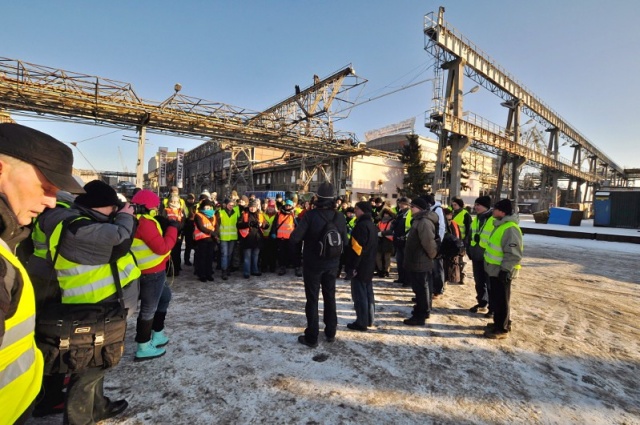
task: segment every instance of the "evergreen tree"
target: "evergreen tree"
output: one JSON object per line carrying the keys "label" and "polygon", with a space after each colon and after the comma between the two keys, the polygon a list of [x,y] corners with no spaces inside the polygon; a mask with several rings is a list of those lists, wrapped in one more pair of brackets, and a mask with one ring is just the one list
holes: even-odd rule
{"label": "evergreen tree", "polygon": [[406,135],[408,142],[400,149],[401,161],[404,165],[406,170],[402,188],[397,188],[399,195],[414,198],[428,194],[427,183],[427,174],[425,171],[425,164],[422,160],[421,148],[419,142],[419,136],[414,134]]}

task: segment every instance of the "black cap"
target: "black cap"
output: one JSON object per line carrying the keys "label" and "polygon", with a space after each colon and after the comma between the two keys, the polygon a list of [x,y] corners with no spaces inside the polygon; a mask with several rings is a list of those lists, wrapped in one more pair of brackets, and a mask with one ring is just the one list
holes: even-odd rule
{"label": "black cap", "polygon": [[366,201],[360,201],[355,204],[355,207],[359,209],[364,213],[367,214],[371,214],[372,212],[372,207],[370,202]]}
{"label": "black cap", "polygon": [[410,205],[413,207],[416,207],[422,210],[425,210],[429,208],[429,206],[426,201],[422,198],[417,198],[412,201]]}
{"label": "black cap", "polygon": [[334,192],[334,187],[331,183],[327,182],[323,182],[319,187],[317,193],[318,198],[323,198],[327,199],[328,198],[333,199],[335,195]]}
{"label": "black cap", "polygon": [[427,194],[420,197],[425,200],[426,203],[430,206],[435,205],[435,198],[433,194]]}
{"label": "black cap", "polygon": [[460,208],[463,208],[465,205],[463,200],[459,197],[453,197],[452,199],[452,203],[456,203]]}
{"label": "black cap", "polygon": [[99,180],[93,180],[85,185],[84,188],[85,193],[81,194],[77,196],[75,202],[80,205],[90,208],[96,208],[117,205],[115,206],[120,206],[121,202],[118,197],[116,191],[109,185]]}
{"label": "black cap", "polygon": [[475,200],[475,204],[481,205],[488,209],[492,208],[491,207],[491,198],[488,196],[481,196]]}
{"label": "black cap", "polygon": [[511,201],[508,199],[501,199],[503,200],[499,200],[494,206],[494,210],[495,209],[502,211],[507,215],[511,215],[513,213],[513,209]]}
{"label": "black cap", "polygon": [[83,187],[72,177],[73,154],[70,148],[51,136],[34,129],[14,123],[2,123],[0,127],[0,153],[20,160],[33,165],[45,176],[48,181],[59,189],[72,193],[83,193]]}

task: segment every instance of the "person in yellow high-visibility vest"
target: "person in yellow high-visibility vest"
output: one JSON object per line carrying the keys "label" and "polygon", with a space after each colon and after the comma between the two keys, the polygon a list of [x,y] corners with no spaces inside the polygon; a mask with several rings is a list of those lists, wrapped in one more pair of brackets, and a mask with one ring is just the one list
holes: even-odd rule
{"label": "person in yellow high-visibility vest", "polygon": [[[464,243],[466,249],[470,243],[470,238],[472,218],[468,211],[464,207],[465,205],[463,200],[458,197],[452,197],[451,207],[453,211],[453,219],[457,224],[460,230],[460,238]],[[464,253],[458,257],[457,261],[460,279],[458,283],[463,284],[466,276],[464,269],[466,264],[464,260]]]}
{"label": "person in yellow high-visibility vest", "polygon": [[15,250],[18,243],[28,237],[29,231],[26,227],[46,208],[55,208],[58,189],[80,194],[83,190],[72,176],[73,155],[71,149],[51,136],[30,128],[14,123],[0,124],[0,263],[0,359],[0,424],[24,424],[31,415],[35,399],[41,389],[44,363],[41,351],[37,348],[34,335],[36,309],[33,287],[26,271],[15,255]]}
{"label": "person in yellow high-visibility vest", "polygon": [[[122,288],[122,298],[129,317],[135,314],[139,293],[139,278],[141,274],[131,251],[136,225],[133,207],[127,203],[122,206],[114,189],[102,181],[94,180],[84,186],[85,193],[77,196],[71,210],[76,216],[70,223],[68,218],[53,227],[43,224],[43,231],[49,235],[49,249],[61,294],[60,301],[64,304],[96,304],[112,302],[119,299],[116,282],[116,276]],[[104,377],[107,370],[97,367],[71,373],[65,402],[64,423],[71,425],[80,424],[90,424],[116,416],[128,407],[126,399],[111,400],[104,395]]]}
{"label": "person in yellow high-visibility vest", "polygon": [[518,215],[514,214],[511,201],[506,198],[497,202],[493,207],[494,228],[488,240],[484,255],[484,266],[490,281],[489,290],[490,303],[494,313],[493,323],[489,324],[484,336],[491,339],[501,339],[506,338],[511,329],[510,310],[511,280],[515,278],[519,269],[523,254],[523,243],[522,232],[518,225]]}
{"label": "person in yellow high-visibility vest", "polygon": [[474,203],[474,209],[477,215],[473,218],[470,230],[470,241],[467,250],[467,254],[472,263],[473,276],[475,285],[476,297],[476,304],[468,310],[473,313],[480,313],[485,314],[489,318],[493,317],[493,311],[489,303],[489,299],[488,290],[489,280],[484,268],[484,253],[490,235],[494,227],[493,224],[494,219],[492,215],[491,200],[490,196],[481,196],[476,199]]}

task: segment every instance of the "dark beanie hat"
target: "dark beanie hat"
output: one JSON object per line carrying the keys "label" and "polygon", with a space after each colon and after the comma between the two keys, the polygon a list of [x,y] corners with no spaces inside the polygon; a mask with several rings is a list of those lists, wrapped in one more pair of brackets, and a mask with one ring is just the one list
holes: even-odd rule
{"label": "dark beanie hat", "polygon": [[425,210],[429,208],[429,206],[426,201],[422,198],[417,198],[411,202],[411,206],[414,207],[420,208],[421,210]]}
{"label": "dark beanie hat", "polygon": [[84,188],[85,193],[77,196],[75,202],[78,204],[88,208],[96,208],[117,205],[121,204],[116,192],[111,186],[99,180],[93,180],[85,185]]}
{"label": "dark beanie hat", "polygon": [[511,215],[513,212],[512,204],[510,200],[508,199],[501,199],[503,200],[499,200],[494,206],[494,210],[495,209],[502,211],[507,215]]}
{"label": "dark beanie hat", "polygon": [[317,192],[317,196],[320,198],[334,198],[335,194],[334,193],[334,188],[332,184],[328,182],[323,182],[319,187]]}
{"label": "dark beanie hat", "polygon": [[371,214],[372,212],[372,207],[370,202],[366,201],[360,201],[355,204],[355,207],[360,209],[363,213],[367,214]]}
{"label": "dark beanie hat", "polygon": [[433,194],[428,194],[420,197],[430,206],[433,205],[435,205],[435,198]]}
{"label": "dark beanie hat", "polygon": [[465,204],[464,205],[464,201],[461,198],[457,197],[453,197],[452,199],[452,203],[456,203],[461,208],[463,208]]}
{"label": "dark beanie hat", "polygon": [[475,204],[478,204],[483,206],[488,209],[492,208],[491,207],[491,198],[488,196],[481,196],[475,200]]}

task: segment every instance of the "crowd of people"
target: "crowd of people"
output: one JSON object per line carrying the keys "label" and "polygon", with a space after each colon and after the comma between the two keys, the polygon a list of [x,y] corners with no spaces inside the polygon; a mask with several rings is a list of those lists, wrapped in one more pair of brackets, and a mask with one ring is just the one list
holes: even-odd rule
{"label": "crowd of people", "polygon": [[361,199],[353,205],[336,195],[334,185],[324,181],[313,198],[306,200],[231,195],[219,201],[217,193],[188,194],[183,198],[175,186],[164,200],[148,189],[136,190],[129,203],[121,199],[113,188],[97,179],[82,186],[71,176],[73,157],[69,148],[50,136],[18,124],[0,124],[0,342],[0,423],[24,423],[29,417],[63,413],[64,424],[91,424],[121,414],[128,406],[127,400],[112,400],[103,394],[105,367],[91,367],[66,373],[43,373],[50,356],[43,357],[37,345],[36,314],[57,305],[102,305],[119,302],[130,317],[136,317],[135,361],[148,361],[164,355],[170,339],[164,328],[172,294],[168,279],[176,279],[189,265],[200,282],[215,282],[216,274],[224,281],[239,271],[244,279],[259,278],[263,273],[292,274],[304,280],[307,327],[297,342],[314,349],[319,343],[319,295],[323,297],[324,336],[327,343],[335,341],[338,324],[335,295],[336,278],[349,280],[356,318],[347,329],[366,333],[375,321],[374,277],[391,278],[391,260],[395,255],[397,275],[393,282],[412,289],[415,295],[412,315],[403,322],[409,326],[424,326],[432,311],[432,300],[443,296],[447,282],[464,284],[466,255],[472,262],[477,302],[469,311],[494,318],[484,335],[500,340],[510,333],[510,282],[517,274],[522,256],[522,236],[510,200],[500,200],[492,206],[489,196],[476,198],[473,218],[459,196],[452,199],[452,208],[443,207],[431,194],[411,199],[399,197],[393,206],[381,198]]}

